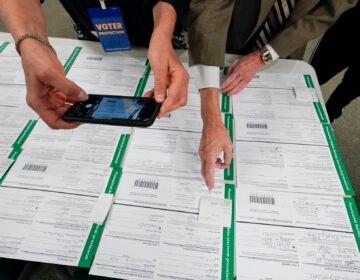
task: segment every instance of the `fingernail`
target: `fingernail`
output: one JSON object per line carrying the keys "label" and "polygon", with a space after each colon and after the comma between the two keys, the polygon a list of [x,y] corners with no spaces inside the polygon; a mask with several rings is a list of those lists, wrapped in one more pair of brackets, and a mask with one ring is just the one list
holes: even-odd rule
{"label": "fingernail", "polygon": [[83,91],[80,91],[80,92],[77,97],[79,101],[84,101],[88,99],[88,95]]}
{"label": "fingernail", "polygon": [[160,103],[164,101],[165,97],[165,95],[163,94],[158,94],[154,96],[156,97],[155,98],[156,102]]}

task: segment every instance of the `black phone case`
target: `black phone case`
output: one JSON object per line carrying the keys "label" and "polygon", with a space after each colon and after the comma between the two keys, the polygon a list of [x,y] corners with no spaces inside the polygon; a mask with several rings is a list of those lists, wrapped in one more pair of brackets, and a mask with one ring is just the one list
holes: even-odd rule
{"label": "black phone case", "polygon": [[[75,104],[67,110],[63,116],[63,119],[68,122],[72,122],[91,123],[96,124],[115,125],[120,126],[143,127],[147,127],[151,126],[154,122],[162,104],[155,102],[153,107],[141,112],[147,114],[151,112],[147,120],[143,120],[141,121],[137,120],[119,119],[103,119],[99,118],[99,119],[83,116],[76,116],[73,112],[77,106],[81,106],[81,102]],[[147,97],[135,97],[123,96],[126,98],[132,98],[141,99]],[[114,97],[116,96],[102,95],[100,96],[105,97]],[[97,95],[89,95],[89,99],[93,96],[99,96]]]}

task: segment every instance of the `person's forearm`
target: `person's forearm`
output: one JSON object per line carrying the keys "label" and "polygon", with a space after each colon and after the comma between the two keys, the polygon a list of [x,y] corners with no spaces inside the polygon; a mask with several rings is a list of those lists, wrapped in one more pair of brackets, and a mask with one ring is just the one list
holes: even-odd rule
{"label": "person's forearm", "polygon": [[45,20],[44,16],[41,9],[40,0],[10,0],[12,1],[4,0],[0,0],[0,14],[3,21],[9,31],[12,35],[15,40],[20,36],[26,33],[36,35],[43,38],[47,38]]}
{"label": "person's forearm", "polygon": [[219,100],[219,89],[215,88],[203,88],[205,89],[200,89],[201,105],[201,115],[203,122],[204,129],[205,128],[212,128],[217,125],[219,121],[222,122]]}
{"label": "person's forearm", "polygon": [[173,6],[168,3],[159,1],[159,2],[155,4],[152,11],[153,11],[154,27],[153,31],[153,35],[160,36],[162,36],[167,39],[171,42],[172,35],[175,27],[176,19],[176,12]]}

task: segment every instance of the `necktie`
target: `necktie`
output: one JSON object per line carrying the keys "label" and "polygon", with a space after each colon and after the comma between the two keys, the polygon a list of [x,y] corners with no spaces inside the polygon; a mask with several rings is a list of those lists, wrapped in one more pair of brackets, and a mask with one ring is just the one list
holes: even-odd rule
{"label": "necktie", "polygon": [[261,27],[256,40],[255,44],[257,48],[260,48],[267,44],[275,34],[281,30],[286,24],[287,20],[294,8],[296,0],[276,0],[266,19]]}

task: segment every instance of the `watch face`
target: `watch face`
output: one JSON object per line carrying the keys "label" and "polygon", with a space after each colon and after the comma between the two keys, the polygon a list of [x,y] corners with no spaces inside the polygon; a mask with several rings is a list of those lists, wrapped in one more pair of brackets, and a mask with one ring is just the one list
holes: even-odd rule
{"label": "watch face", "polygon": [[269,50],[265,47],[261,48],[263,49],[260,49],[261,58],[262,60],[265,64],[269,64],[272,60],[272,56]]}

